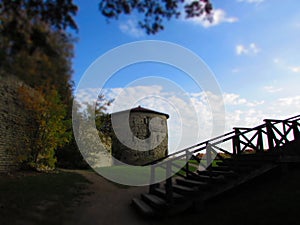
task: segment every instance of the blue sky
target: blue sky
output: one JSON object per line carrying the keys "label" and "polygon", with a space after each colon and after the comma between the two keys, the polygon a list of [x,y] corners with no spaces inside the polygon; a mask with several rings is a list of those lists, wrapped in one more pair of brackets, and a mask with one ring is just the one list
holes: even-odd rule
{"label": "blue sky", "polygon": [[[165,30],[156,35],[147,36],[137,25],[137,15],[123,16],[118,20],[113,20],[108,23],[98,10],[98,0],[76,0],[79,10],[76,20],[79,27],[79,33],[74,35],[78,38],[75,48],[75,57],[73,61],[74,79],[76,86],[87,69],[96,59],[110,50],[127,43],[145,40],[158,40],[172,42],[192,51],[200,57],[213,72],[222,90],[226,113],[226,131],[235,126],[245,126],[249,127],[260,124],[264,118],[283,118],[294,115],[300,114],[300,93],[299,89],[300,79],[300,14],[299,1],[293,0],[284,1],[280,0],[214,0],[214,22],[210,24],[198,18],[190,20],[181,19],[165,22]],[[173,112],[169,107],[165,107],[158,104],[157,99],[149,99],[134,103],[172,114],[174,118],[178,118],[175,112],[177,107],[184,107],[182,103],[176,104],[177,100],[171,92],[161,87],[160,83],[151,82],[135,83],[139,80],[149,76],[159,76],[173,81],[180,86],[190,97],[186,107],[192,104],[198,115],[198,123],[204,124],[206,131],[199,132],[198,140],[207,138],[211,117],[210,107],[205,100],[205,93],[194,84],[192,80],[181,71],[173,67],[156,63],[141,63],[124,68],[115,74],[105,85],[107,96],[116,98],[122,91],[128,96],[133,93],[139,96],[139,92],[148,93],[152,96],[158,94],[173,104]],[[173,119],[169,124],[171,134],[170,139],[171,143],[181,135],[181,139],[188,139],[179,133],[175,134],[176,123]],[[181,127],[188,123],[189,117],[181,118]],[[191,144],[195,140],[189,140],[179,146],[181,147]],[[193,124],[189,124],[187,128],[193,132]]]}

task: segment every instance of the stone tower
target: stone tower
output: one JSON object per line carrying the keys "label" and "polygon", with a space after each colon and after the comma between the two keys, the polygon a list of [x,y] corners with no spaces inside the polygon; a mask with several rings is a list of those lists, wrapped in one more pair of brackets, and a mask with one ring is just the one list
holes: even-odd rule
{"label": "stone tower", "polygon": [[[140,106],[127,110],[118,112],[111,114],[114,128],[122,132],[123,140],[116,137],[117,131],[113,129],[112,142],[112,154],[114,158],[124,163],[132,165],[143,165],[168,155],[168,137],[167,120],[170,116],[167,114],[144,108]],[[130,130],[125,131],[124,126],[129,123]],[[127,119],[125,119],[124,115],[127,115]],[[126,142],[130,142],[129,146]]]}

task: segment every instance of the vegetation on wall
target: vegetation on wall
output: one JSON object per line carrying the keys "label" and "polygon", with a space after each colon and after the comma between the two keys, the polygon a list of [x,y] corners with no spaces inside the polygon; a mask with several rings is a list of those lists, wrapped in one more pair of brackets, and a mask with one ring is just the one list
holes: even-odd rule
{"label": "vegetation on wall", "polygon": [[63,146],[70,141],[71,135],[67,128],[70,126],[70,120],[66,120],[66,105],[63,104],[56,89],[50,87],[46,88],[44,87],[36,88],[34,92],[22,85],[20,88],[21,99],[25,104],[26,109],[31,113],[35,124],[34,137],[30,140],[28,140],[28,148],[24,152],[28,153],[28,154],[24,161],[31,167],[40,170],[50,170],[55,168],[56,159],[55,154],[56,149]]}
{"label": "vegetation on wall", "polygon": [[[73,84],[71,80],[72,74],[71,60],[73,56],[73,50],[74,40],[67,31],[68,28],[78,31],[74,17],[78,10],[78,6],[71,0],[1,0],[0,5],[0,69],[2,74],[17,76],[27,85],[36,90],[35,98],[25,89],[19,90],[27,110],[34,115],[36,127],[34,140],[28,141],[28,152],[24,151],[24,155],[21,159],[29,162],[32,167],[53,169],[55,166],[57,156],[61,166],[73,162],[81,164],[82,159],[77,148],[71,126],[72,106],[73,99],[72,92]],[[187,18],[211,13],[212,7],[209,0],[197,0],[193,1],[181,0],[137,0],[131,1],[109,0],[99,0],[99,11],[106,19],[117,19],[119,15],[137,13],[141,16],[140,27],[145,30],[147,34],[155,34],[164,28],[163,23],[164,19],[178,18],[183,5]],[[107,100],[105,104],[102,98],[102,103],[96,107],[96,124],[101,133],[102,141],[106,141],[110,131],[105,127],[109,118],[107,114],[103,113],[105,109],[111,102]],[[29,151],[30,157],[25,157]]]}
{"label": "vegetation on wall", "polygon": [[[110,152],[111,150],[111,136],[114,134],[112,130],[111,121],[111,117],[109,113],[107,113],[107,111],[114,99],[110,99],[110,100],[106,99],[104,95],[100,94],[97,99],[95,106],[94,106],[90,103],[86,102],[83,106],[78,106],[82,111],[77,113],[78,115],[82,117],[82,119],[91,119],[95,120],[96,130],[97,128],[99,138],[106,149]],[[91,118],[91,115],[94,115],[94,118]]]}
{"label": "vegetation on wall", "polygon": [[[72,105],[72,92],[73,84],[71,80],[72,72],[71,60],[73,56],[73,51],[74,39],[64,30],[68,27],[75,29],[77,28],[72,16],[76,14],[77,8],[71,1],[51,1],[29,0],[20,0],[10,1],[5,0],[0,2],[0,67],[2,72],[8,76],[12,75],[17,77],[31,88],[24,87],[20,88],[19,93],[25,109],[29,111],[33,116],[32,126],[34,139],[26,140],[27,149],[23,149],[19,155],[18,159],[38,170],[54,169],[57,159],[57,151],[63,151],[66,145],[72,141],[71,113]],[[76,147],[73,151],[77,151]]]}

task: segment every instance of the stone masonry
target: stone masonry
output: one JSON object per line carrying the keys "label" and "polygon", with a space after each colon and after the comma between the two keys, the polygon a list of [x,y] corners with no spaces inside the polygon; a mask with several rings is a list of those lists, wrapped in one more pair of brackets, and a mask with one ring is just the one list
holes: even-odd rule
{"label": "stone masonry", "polygon": [[18,158],[26,148],[26,142],[32,138],[32,126],[33,126],[30,122],[30,114],[24,110],[24,105],[21,104],[19,93],[19,87],[24,84],[18,79],[14,77],[10,76],[4,76],[0,73],[0,173],[5,173],[9,172],[18,168]]}
{"label": "stone masonry", "polygon": [[[113,157],[124,163],[132,165],[143,165],[150,162],[168,155],[168,139],[167,120],[169,117],[169,115],[144,108],[139,106],[130,110],[119,112],[112,114],[112,119],[114,119],[116,124],[120,127],[120,131],[124,125],[124,119],[121,115],[129,111],[129,120],[130,132],[123,134],[128,136],[125,138],[130,141],[133,148],[130,147],[123,143],[114,135],[112,137],[112,153]],[[137,139],[133,138],[136,137]]]}

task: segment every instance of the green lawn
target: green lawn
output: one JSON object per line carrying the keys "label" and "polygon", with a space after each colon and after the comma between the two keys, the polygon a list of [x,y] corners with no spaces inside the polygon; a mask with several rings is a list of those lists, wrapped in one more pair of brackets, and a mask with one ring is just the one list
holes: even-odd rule
{"label": "green lawn", "polygon": [[[150,181],[150,176],[151,172],[150,167],[124,166],[122,165],[120,166],[104,167],[100,168],[96,168],[95,171],[98,172],[105,177],[109,177],[114,180],[118,181],[119,183],[126,184],[143,184],[147,185]],[[155,175],[157,179],[162,180],[166,179],[165,178],[165,173],[166,175],[165,169],[157,167],[155,171]]]}
{"label": "green lawn", "polygon": [[[199,164],[196,160],[189,160],[189,169],[191,172],[195,172],[198,168]],[[220,160],[213,160],[212,165],[212,166],[216,167],[218,166],[217,163],[218,162],[222,161]],[[177,174],[186,175],[186,172],[182,170],[181,170],[177,172],[179,173]],[[202,159],[201,162],[204,167],[206,164],[206,160]]]}
{"label": "green lawn", "polygon": [[[150,167],[126,166],[122,165],[120,166],[116,166],[96,168],[95,171],[106,177],[109,177],[121,183],[126,184],[148,184],[150,180]],[[184,171],[179,169],[185,165],[185,160],[179,160],[181,159],[172,161],[172,168],[173,174],[177,173],[185,175]],[[163,181],[166,177],[166,170],[161,167],[156,167],[155,172],[155,177],[159,180]],[[195,160],[190,160],[189,167],[190,171],[195,171],[198,167],[199,163]],[[214,160],[212,164],[213,166],[217,166],[216,164],[218,160]],[[205,160],[201,161],[205,164]]]}
{"label": "green lawn", "polygon": [[25,224],[41,225],[54,224],[59,225],[63,219],[68,213],[66,210],[75,200],[79,200],[81,195],[84,194],[84,189],[88,181],[79,174],[67,172],[49,173],[49,174],[29,172],[24,172],[20,173],[17,173],[12,176],[0,176],[0,217],[1,225]]}

